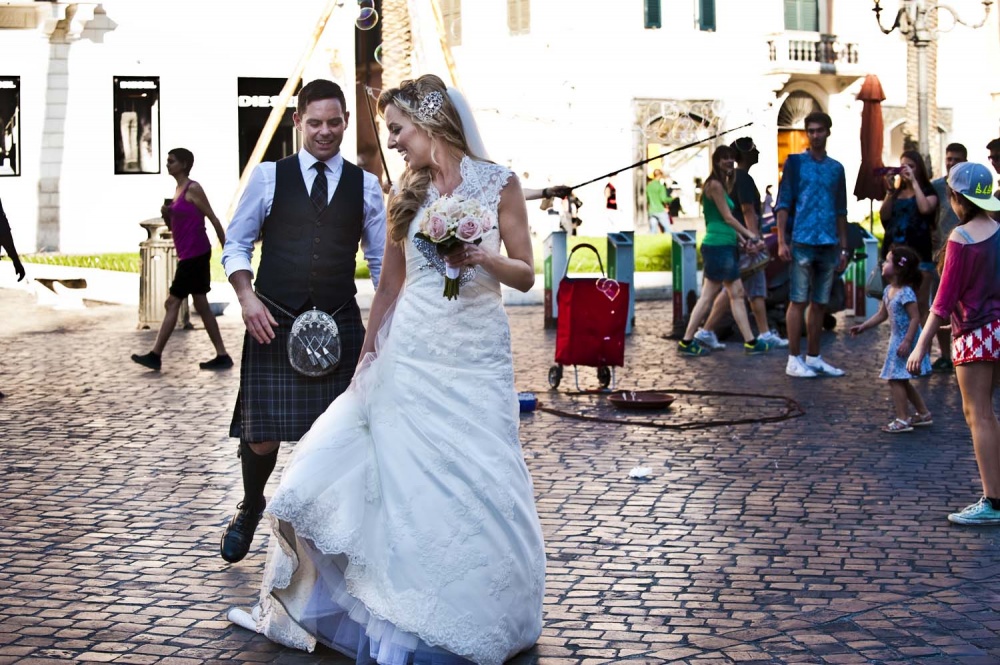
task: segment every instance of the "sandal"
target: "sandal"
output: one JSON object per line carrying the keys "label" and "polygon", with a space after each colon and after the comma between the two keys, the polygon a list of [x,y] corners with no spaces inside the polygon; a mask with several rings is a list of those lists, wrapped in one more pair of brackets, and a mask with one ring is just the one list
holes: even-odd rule
{"label": "sandal", "polygon": [[933,424],[932,414],[929,411],[925,413],[917,413],[910,417],[910,424],[915,427],[924,426],[928,426]]}
{"label": "sandal", "polygon": [[897,418],[881,428],[882,431],[888,433],[900,433],[914,431],[909,421]]}

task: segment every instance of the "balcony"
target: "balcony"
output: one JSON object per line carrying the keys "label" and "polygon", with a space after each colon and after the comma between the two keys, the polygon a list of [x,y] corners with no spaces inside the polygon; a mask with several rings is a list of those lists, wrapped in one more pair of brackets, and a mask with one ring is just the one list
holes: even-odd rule
{"label": "balcony", "polygon": [[811,75],[833,75],[851,78],[860,77],[867,73],[860,64],[858,44],[839,40],[837,36],[808,32],[787,31],[770,35],[768,39],[768,50],[772,74]]}

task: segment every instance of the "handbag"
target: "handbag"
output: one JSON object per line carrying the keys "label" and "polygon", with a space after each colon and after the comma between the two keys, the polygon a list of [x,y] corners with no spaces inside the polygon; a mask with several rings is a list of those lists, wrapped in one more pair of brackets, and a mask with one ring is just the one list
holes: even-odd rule
{"label": "handbag", "polygon": [[884,285],[882,273],[882,262],[880,261],[872,270],[869,274],[866,280],[865,291],[867,296],[873,298],[881,299],[884,291]]}
{"label": "handbag", "polygon": [[741,279],[745,279],[762,270],[767,266],[770,261],[770,254],[766,248],[756,253],[752,253],[748,252],[741,247],[739,250],[739,269]]}
{"label": "handbag", "polygon": [[295,316],[265,296],[257,292],[259,298],[290,318],[294,318],[288,338],[287,349],[289,363],[296,372],[308,377],[321,377],[332,373],[340,363],[342,351],[339,329],[332,315],[314,308]]}

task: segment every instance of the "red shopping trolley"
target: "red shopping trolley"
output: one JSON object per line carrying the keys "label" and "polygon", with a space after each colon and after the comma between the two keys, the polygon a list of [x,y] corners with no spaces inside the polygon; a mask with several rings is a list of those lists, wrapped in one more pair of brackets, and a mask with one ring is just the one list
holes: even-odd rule
{"label": "red shopping trolley", "polygon": [[[548,372],[549,385],[557,389],[563,377],[563,366],[573,365],[577,390],[580,390],[577,365],[596,367],[600,390],[608,390],[614,383],[614,367],[623,367],[626,328],[630,301],[630,284],[607,278],[597,249],[589,244],[578,244],[568,255],[566,272],[559,283],[557,302],[558,309],[555,363]],[[569,277],[568,272],[572,254],[581,249],[593,251],[597,258],[602,277]]]}

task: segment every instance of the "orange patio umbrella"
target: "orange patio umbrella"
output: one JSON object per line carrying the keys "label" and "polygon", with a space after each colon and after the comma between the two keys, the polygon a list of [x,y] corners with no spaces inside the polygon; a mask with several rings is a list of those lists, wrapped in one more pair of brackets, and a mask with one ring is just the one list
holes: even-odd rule
{"label": "orange patio umbrella", "polygon": [[[886,192],[883,177],[878,171],[885,166],[882,159],[884,127],[881,106],[881,102],[886,99],[877,75],[869,74],[865,78],[856,99],[863,101],[862,119],[860,134],[861,161],[854,193],[857,199],[870,199],[872,203],[871,207],[873,212],[873,201],[884,199]],[[873,226],[873,215],[869,218]]]}

